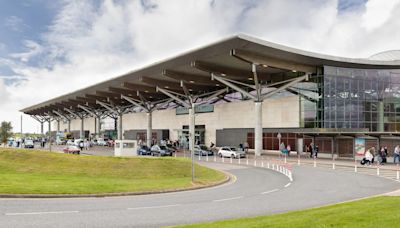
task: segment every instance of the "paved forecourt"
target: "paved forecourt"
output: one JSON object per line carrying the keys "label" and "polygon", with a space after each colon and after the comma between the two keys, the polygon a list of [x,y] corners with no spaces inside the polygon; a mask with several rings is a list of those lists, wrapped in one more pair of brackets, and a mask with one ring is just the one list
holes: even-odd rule
{"label": "paved forecourt", "polygon": [[400,183],[382,178],[355,173],[340,172],[321,168],[294,166],[293,171],[294,182],[290,182],[286,176],[265,168],[226,163],[224,164],[211,161],[202,163],[214,168],[221,169],[232,174],[237,178],[234,182],[213,188],[184,192],[138,196],[118,197],[92,198],[57,199],[0,199],[0,224],[6,227],[106,227],[135,226],[157,226],[209,221],[230,218],[268,214],[329,204],[393,191],[400,188]]}

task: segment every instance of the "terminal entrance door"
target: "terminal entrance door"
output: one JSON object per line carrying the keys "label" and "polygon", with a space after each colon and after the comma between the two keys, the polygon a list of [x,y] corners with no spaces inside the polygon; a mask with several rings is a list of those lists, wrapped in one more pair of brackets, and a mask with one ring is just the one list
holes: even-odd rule
{"label": "terminal entrance door", "polygon": [[[183,128],[184,129],[178,129],[178,138],[179,142],[182,147],[187,149],[189,144],[189,129],[188,125],[184,125]],[[195,128],[195,144],[205,144],[205,125],[196,125]]]}

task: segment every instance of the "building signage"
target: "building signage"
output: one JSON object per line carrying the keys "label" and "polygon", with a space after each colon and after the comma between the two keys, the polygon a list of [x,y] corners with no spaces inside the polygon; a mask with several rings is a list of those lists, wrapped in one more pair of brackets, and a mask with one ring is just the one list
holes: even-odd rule
{"label": "building signage", "polygon": [[365,151],[365,139],[363,138],[355,138],[355,153],[358,155],[364,155]]}
{"label": "building signage", "polygon": [[[214,105],[206,104],[203,105],[195,106],[195,113],[206,113],[213,112],[214,110]],[[185,107],[180,107],[176,108],[176,115],[180,115],[187,114],[189,113],[189,109]]]}

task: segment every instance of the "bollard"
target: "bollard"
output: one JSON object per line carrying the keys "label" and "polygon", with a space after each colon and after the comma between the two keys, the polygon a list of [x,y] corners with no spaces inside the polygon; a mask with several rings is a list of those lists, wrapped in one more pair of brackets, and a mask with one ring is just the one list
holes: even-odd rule
{"label": "bollard", "polygon": [[285,154],[284,161],[285,165],[287,162],[287,156]]}
{"label": "bollard", "polygon": [[254,166],[256,166],[256,160],[254,160]]}
{"label": "bollard", "polygon": [[355,172],[357,172],[357,165],[355,165]]}
{"label": "bollard", "polygon": [[297,165],[300,166],[300,154],[298,157]]}
{"label": "bollard", "polygon": [[239,156],[238,164],[241,164],[241,157]]}
{"label": "bollard", "polygon": [[377,170],[377,176],[381,175],[380,174],[380,170],[378,165]]}
{"label": "bollard", "polygon": [[261,167],[264,167],[264,164],[262,160],[261,165]]}
{"label": "bollard", "polygon": [[399,164],[397,164],[397,179],[399,182],[400,177]]}
{"label": "bollard", "polygon": [[269,170],[270,167],[269,162],[267,162],[267,167]]}
{"label": "bollard", "polygon": [[274,170],[274,163],[272,163],[272,170]]}
{"label": "bollard", "polygon": [[313,166],[315,169],[316,165],[316,160],[314,156],[314,162]]}
{"label": "bollard", "polygon": [[332,169],[335,170],[335,163],[332,163]]}
{"label": "bollard", "polygon": [[208,152],[206,156],[206,161],[208,162],[209,161]]}
{"label": "bollard", "polygon": [[246,160],[246,165],[249,165],[249,161],[247,157]]}
{"label": "bollard", "polygon": [[232,157],[230,157],[230,158],[230,162],[232,165],[233,161]]}
{"label": "bollard", "polygon": [[216,156],[218,155],[214,155],[214,162],[216,162]]}

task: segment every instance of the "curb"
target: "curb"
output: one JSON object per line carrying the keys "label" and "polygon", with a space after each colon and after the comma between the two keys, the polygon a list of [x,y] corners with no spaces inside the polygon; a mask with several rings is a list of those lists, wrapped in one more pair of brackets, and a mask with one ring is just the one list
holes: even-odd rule
{"label": "curb", "polygon": [[221,181],[208,185],[198,186],[194,186],[186,188],[171,189],[167,190],[153,191],[133,192],[111,193],[88,194],[0,194],[0,198],[86,198],[91,197],[89,198],[108,197],[126,196],[147,195],[156,194],[169,193],[180,192],[207,188],[219,186],[229,182],[232,180],[232,176],[228,173],[218,170],[226,175],[225,179]]}

